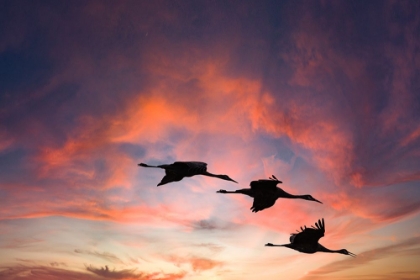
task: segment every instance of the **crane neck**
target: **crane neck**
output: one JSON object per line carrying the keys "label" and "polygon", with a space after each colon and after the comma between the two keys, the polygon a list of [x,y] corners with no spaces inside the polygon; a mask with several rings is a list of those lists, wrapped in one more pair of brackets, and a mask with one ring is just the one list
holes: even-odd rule
{"label": "crane neck", "polygon": [[340,250],[332,250],[325,247],[319,244],[318,245],[318,251],[322,252],[333,253],[340,253]]}
{"label": "crane neck", "polygon": [[224,175],[217,174],[214,174],[207,171],[205,171],[202,175],[208,176],[211,177],[215,177],[220,178]]}
{"label": "crane neck", "polygon": [[250,196],[250,197],[254,197],[254,191],[253,193],[252,189],[248,188],[249,189],[240,189],[235,191],[235,193],[239,193]]}
{"label": "crane neck", "polygon": [[203,175],[213,177],[214,177],[225,180],[229,181],[233,181],[233,182],[237,183],[236,181],[230,178],[226,175],[222,174],[213,174],[209,172],[206,171],[201,174]]}
{"label": "crane neck", "polygon": [[286,198],[295,199],[303,198],[303,195],[294,195],[287,192],[281,189],[278,189],[278,193],[277,191],[278,197]]}

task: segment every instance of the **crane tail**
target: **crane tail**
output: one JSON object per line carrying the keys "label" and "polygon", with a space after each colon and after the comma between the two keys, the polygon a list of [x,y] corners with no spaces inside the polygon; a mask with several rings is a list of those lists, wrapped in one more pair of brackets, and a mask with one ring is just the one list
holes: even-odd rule
{"label": "crane tail", "polygon": [[157,168],[161,168],[158,166],[154,166],[143,163],[139,163],[138,166],[146,167]]}
{"label": "crane tail", "polygon": [[268,243],[266,244],[265,245],[265,246],[270,247],[290,247],[290,244],[276,244]]}

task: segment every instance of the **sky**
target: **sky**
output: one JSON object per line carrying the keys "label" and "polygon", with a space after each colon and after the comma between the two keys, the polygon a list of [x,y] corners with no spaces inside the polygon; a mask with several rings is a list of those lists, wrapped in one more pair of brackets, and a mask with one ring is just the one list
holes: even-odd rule
{"label": "sky", "polygon": [[[132,280],[225,279],[376,280],[420,279],[420,68],[420,1],[46,1],[0,0],[0,280],[90,280],[111,279]],[[324,204],[295,199],[279,199],[273,207],[257,213],[250,212],[251,197],[215,193],[218,189],[234,190],[248,187],[252,180],[265,179],[272,175],[283,181],[282,188],[293,194],[310,194]],[[305,254],[282,247],[264,247],[265,243],[285,244],[299,227],[312,225],[320,218],[325,218],[326,234],[319,242],[329,249],[347,249],[358,257],[327,253]],[[230,175],[239,184],[200,175],[156,188],[165,170],[138,167],[137,163],[168,164],[175,161],[202,161],[208,163],[208,172]]]}

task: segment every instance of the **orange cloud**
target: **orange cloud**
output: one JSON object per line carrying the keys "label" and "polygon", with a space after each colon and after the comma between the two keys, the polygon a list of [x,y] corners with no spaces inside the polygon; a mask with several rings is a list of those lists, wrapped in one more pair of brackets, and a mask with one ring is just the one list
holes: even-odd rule
{"label": "orange cloud", "polygon": [[[355,272],[352,273],[347,271],[345,276],[341,276],[340,273],[345,270],[355,270],[356,267],[359,268],[373,262],[377,262],[382,259],[389,258],[393,256],[398,256],[398,258],[402,258],[404,256],[412,256],[418,254],[420,250],[418,246],[420,238],[415,236],[414,238],[408,239],[398,243],[366,251],[362,253],[358,254],[356,258],[342,260],[330,263],[315,270],[308,273],[305,277],[301,278],[302,280],[307,279],[350,279],[351,277],[359,279],[359,273]],[[420,274],[417,270],[417,267],[412,266],[410,271],[404,279],[416,279]],[[377,271],[373,271],[365,270],[360,279],[376,279]],[[399,269],[395,270],[391,268],[393,272],[390,276],[379,275],[379,279],[400,279],[393,277],[400,274]]]}
{"label": "orange cloud", "polygon": [[89,272],[81,272],[68,269],[62,269],[54,267],[42,266],[35,266],[20,265],[18,266],[4,266],[0,267],[0,278],[6,280],[11,280],[15,279],[30,280],[48,279],[55,280],[69,280],[73,279],[86,280],[113,279],[130,280],[173,280],[184,279],[186,272],[172,273],[157,272],[151,273],[144,273],[133,270],[126,269],[124,270],[114,270],[110,269],[106,266],[101,268],[96,268],[92,266],[87,266],[86,269]]}
{"label": "orange cloud", "polygon": [[162,272],[150,273],[151,274],[138,272],[134,269],[130,270],[129,269],[119,270],[111,269],[107,266],[98,268],[91,266],[86,267],[87,271],[91,272],[99,276],[109,279],[135,280],[170,280],[183,279],[186,274],[185,272],[175,273],[164,273]]}
{"label": "orange cloud", "polygon": [[194,256],[190,257],[185,257],[187,258],[176,256],[170,256],[169,258],[168,256],[168,261],[172,262],[179,266],[186,263],[190,265],[193,270],[193,271],[198,272],[209,270],[214,269],[212,268],[223,266],[223,262],[213,260],[205,258],[197,257]]}

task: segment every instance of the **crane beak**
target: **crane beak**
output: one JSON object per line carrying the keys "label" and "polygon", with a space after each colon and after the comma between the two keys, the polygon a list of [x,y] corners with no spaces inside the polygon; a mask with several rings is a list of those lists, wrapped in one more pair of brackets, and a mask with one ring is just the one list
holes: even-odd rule
{"label": "crane beak", "polygon": [[238,182],[232,179],[229,179],[233,182],[238,183]]}
{"label": "crane beak", "polygon": [[322,202],[314,198],[313,197],[313,201],[315,201],[319,203],[324,204]]}
{"label": "crane beak", "polygon": [[350,252],[348,252],[349,255],[353,257],[357,257],[355,256],[357,255]]}

